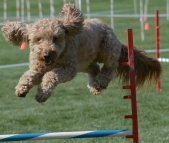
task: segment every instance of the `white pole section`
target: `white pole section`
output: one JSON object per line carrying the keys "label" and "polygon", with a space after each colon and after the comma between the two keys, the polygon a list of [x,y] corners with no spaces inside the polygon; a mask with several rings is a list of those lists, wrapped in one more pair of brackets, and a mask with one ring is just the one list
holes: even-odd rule
{"label": "white pole section", "polygon": [[75,0],[75,6],[79,8],[78,4],[78,0]]}
{"label": "white pole section", "polygon": [[38,3],[39,15],[40,18],[43,18],[42,9],[42,5],[41,0],[38,0]]}
{"label": "white pole section", "polygon": [[55,17],[54,2],[53,0],[50,0],[50,17]]}
{"label": "white pole section", "polygon": [[21,0],[21,21],[24,22],[24,0]]}
{"label": "white pole section", "polygon": [[79,10],[82,11],[82,1],[80,0],[78,0]]}
{"label": "white pole section", "polygon": [[144,6],[144,21],[147,21],[147,16],[148,4],[149,0],[146,0]]}
{"label": "white pole section", "polygon": [[90,19],[90,1],[88,0],[86,0],[86,4],[87,14],[87,18]]}
{"label": "white pole section", "polygon": [[114,29],[114,0],[110,0],[110,4],[111,12],[110,10],[111,14],[111,28]]}
{"label": "white pole section", "polygon": [[18,0],[16,0],[16,20],[19,21],[20,21],[20,1]]}
{"label": "white pole section", "polygon": [[166,10],[167,20],[169,20],[169,0],[166,0]]}
{"label": "white pole section", "polygon": [[4,12],[4,23],[7,19],[7,0],[4,0],[3,6]]}
{"label": "white pole section", "polygon": [[137,0],[133,0],[134,6],[134,14],[137,15]]}
{"label": "white pole section", "polygon": [[141,40],[144,41],[144,21],[143,8],[143,0],[140,0],[140,17],[141,31]]}
{"label": "white pole section", "polygon": [[31,22],[30,9],[30,0],[25,1],[27,2],[27,20],[29,24]]}

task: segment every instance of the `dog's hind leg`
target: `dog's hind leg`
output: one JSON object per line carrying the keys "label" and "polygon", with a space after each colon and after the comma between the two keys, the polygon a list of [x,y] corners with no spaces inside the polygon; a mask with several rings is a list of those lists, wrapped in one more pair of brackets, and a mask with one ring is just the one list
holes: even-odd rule
{"label": "dog's hind leg", "polygon": [[114,33],[111,33],[107,34],[107,36],[111,35],[110,37],[106,37],[104,40],[103,44],[101,45],[102,47],[100,52],[98,56],[101,60],[102,58],[103,66],[100,73],[97,75],[95,83],[97,84],[100,89],[100,92],[102,89],[106,89],[109,83],[113,78],[113,77],[118,65],[118,60],[120,56],[121,52],[121,43],[116,39],[115,35],[112,34]]}
{"label": "dog's hind leg", "polygon": [[117,64],[115,64],[111,67],[106,67],[106,65],[103,65],[103,66],[101,70],[100,74],[98,74],[98,76],[96,78],[96,82],[99,86],[101,90],[104,89],[106,89],[109,83],[113,78],[114,73],[117,67]]}
{"label": "dog's hind leg", "polygon": [[[96,83],[99,85],[100,89],[106,89],[109,83],[113,78],[113,77],[118,65],[118,60],[120,55],[121,49],[121,48],[117,43],[117,47],[114,47],[108,51],[104,54],[102,54],[102,55],[104,59],[103,64],[104,62],[103,68],[102,66],[101,72],[97,75],[96,79]],[[117,49],[116,51],[113,49]]]}
{"label": "dog's hind leg", "polygon": [[99,65],[95,64],[93,64],[89,66],[85,71],[88,75],[88,83],[87,87],[89,88],[90,92],[94,94],[95,95],[99,94],[101,91],[100,87],[96,82],[96,78],[99,73],[100,73],[100,69]]}
{"label": "dog's hind leg", "polygon": [[97,95],[103,90],[101,89],[106,89],[109,83],[113,78],[113,74],[116,69],[117,65],[118,64],[112,64],[112,66],[110,67],[108,67],[105,65],[104,64],[101,70],[100,69],[99,65],[95,64],[94,65],[90,65],[86,70],[86,72],[88,75],[88,86],[87,86],[90,90],[91,93],[95,95]]}

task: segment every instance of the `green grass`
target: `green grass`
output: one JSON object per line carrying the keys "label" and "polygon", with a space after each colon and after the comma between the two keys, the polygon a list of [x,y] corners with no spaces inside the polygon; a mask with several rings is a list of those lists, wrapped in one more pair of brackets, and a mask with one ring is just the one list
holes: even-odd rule
{"label": "green grass", "polygon": [[[86,86],[87,82],[87,77],[85,74],[79,73],[77,77],[73,80],[64,84],[59,84],[55,91],[48,101],[42,104],[37,103],[34,99],[36,93],[37,87],[34,87],[25,98],[19,98],[14,95],[15,87],[20,77],[29,67],[16,67],[18,68],[0,69],[0,109],[1,113],[0,118],[0,134],[13,134],[20,133],[43,132],[51,132],[72,131],[89,130],[112,129],[131,129],[131,119],[124,119],[124,116],[131,113],[129,100],[123,100],[123,96],[128,94],[128,92],[122,90],[122,84],[117,81],[112,82],[109,87],[98,96],[92,96]],[[169,64],[165,63],[162,63],[163,71],[161,82],[162,92],[157,92],[154,85],[145,84],[145,87],[141,90],[137,90],[138,119],[139,121],[139,137],[140,143],[169,143],[169,117],[168,113],[169,105],[168,103],[169,99],[169,89],[168,91],[169,83]],[[153,49],[155,46],[154,18],[147,18],[150,25],[150,30],[145,32],[145,41],[141,42],[139,18],[115,18],[115,27],[114,31],[121,41],[126,42],[126,28],[133,28],[134,44],[142,49]],[[20,51],[19,48],[13,47],[6,43],[1,34],[0,36],[0,65],[13,64],[17,63],[28,62],[29,55],[29,51],[28,47],[25,51]],[[87,143],[131,143],[133,140],[127,139],[123,138],[104,138],[82,139],[59,140],[39,141],[25,141],[25,143]],[[168,37],[168,21],[164,18],[160,18],[160,43],[161,48],[166,48],[169,46]],[[110,6],[108,0],[91,0],[91,12],[108,11]],[[132,4],[133,0],[124,1],[119,1],[115,0],[115,10],[121,10],[121,13],[133,13],[133,6]],[[149,8],[148,13],[153,14],[155,9],[159,9],[159,13],[165,13],[165,8],[166,6],[165,1],[154,0],[149,2]],[[8,1],[8,16],[15,16],[15,5],[14,1]],[[33,0],[31,0],[31,15],[38,15],[37,2]],[[43,3],[44,15],[49,15],[49,5],[48,0],[44,0]],[[62,2],[61,0],[55,0],[56,6],[56,14],[61,10]],[[107,23],[110,24],[110,18],[98,17]],[[162,53],[161,57],[169,58],[168,53]],[[2,1],[0,1],[0,18],[2,15]],[[83,11],[86,11],[84,4],[85,0],[83,2]],[[155,54],[148,54],[154,58]]]}

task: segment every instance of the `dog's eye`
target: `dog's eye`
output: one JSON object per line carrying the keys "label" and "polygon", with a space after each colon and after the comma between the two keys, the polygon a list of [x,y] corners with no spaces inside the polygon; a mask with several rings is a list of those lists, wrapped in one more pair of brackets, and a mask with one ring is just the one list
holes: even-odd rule
{"label": "dog's eye", "polygon": [[54,43],[57,41],[57,37],[54,36],[52,40],[53,44]]}
{"label": "dog's eye", "polygon": [[36,38],[36,41],[39,42],[43,39],[41,38]]}

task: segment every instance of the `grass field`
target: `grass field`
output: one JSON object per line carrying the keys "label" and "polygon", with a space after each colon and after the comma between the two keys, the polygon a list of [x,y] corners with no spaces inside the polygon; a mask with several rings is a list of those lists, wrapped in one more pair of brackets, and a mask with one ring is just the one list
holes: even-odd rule
{"label": "grass field", "polygon": [[[86,86],[87,82],[87,76],[81,73],[73,80],[64,84],[60,84],[47,102],[40,104],[33,99],[36,93],[36,86],[31,90],[25,98],[17,98],[14,93],[15,91],[15,87],[20,77],[29,67],[15,67],[17,68],[0,69],[0,109],[1,113],[0,118],[0,134],[13,134],[20,133],[43,132],[54,132],[71,131],[90,130],[113,129],[131,129],[131,121],[124,119],[124,116],[131,113],[129,100],[123,100],[123,96],[128,94],[129,92],[121,90],[123,85],[116,80],[104,91],[98,96],[92,96]],[[169,89],[169,63],[162,63],[163,73],[161,80],[162,92],[157,92],[154,85],[145,84],[144,88],[137,91],[138,118],[139,124],[139,137],[140,143],[169,143]],[[145,32],[145,41],[141,42],[139,18],[115,18],[115,26],[114,31],[121,41],[126,42],[126,28],[133,28],[134,44],[142,49],[153,49],[155,45],[154,18],[147,18],[150,25],[150,30]],[[19,63],[28,62],[29,53],[29,49],[22,51],[15,47],[8,45],[0,33],[0,65],[14,64]],[[131,143],[132,140],[123,138],[103,138],[81,139],[38,141],[25,141],[25,143],[88,143]],[[160,48],[169,48],[169,26],[169,22],[164,18],[160,18]],[[115,0],[115,13],[126,14],[133,14],[133,0],[129,0],[125,1]],[[91,0],[91,12],[96,12],[109,11],[110,7],[110,4],[108,0]],[[149,2],[148,14],[153,14],[155,10],[159,10],[159,13],[166,13],[166,1],[153,0]],[[8,16],[11,17],[15,16],[15,0],[11,1],[8,1]],[[31,0],[31,12],[32,16],[38,16],[37,1]],[[43,14],[47,16],[49,13],[49,0],[43,0]],[[62,0],[55,0],[56,13],[59,13],[63,4]],[[3,15],[2,1],[0,1],[0,17],[4,16]],[[107,23],[110,24],[110,18],[98,17]],[[160,57],[169,58],[169,53],[162,53]],[[83,5],[82,10],[86,13],[85,4],[85,0],[83,0]],[[155,57],[155,54],[149,54],[150,56]],[[74,2],[73,0],[69,2]]]}

